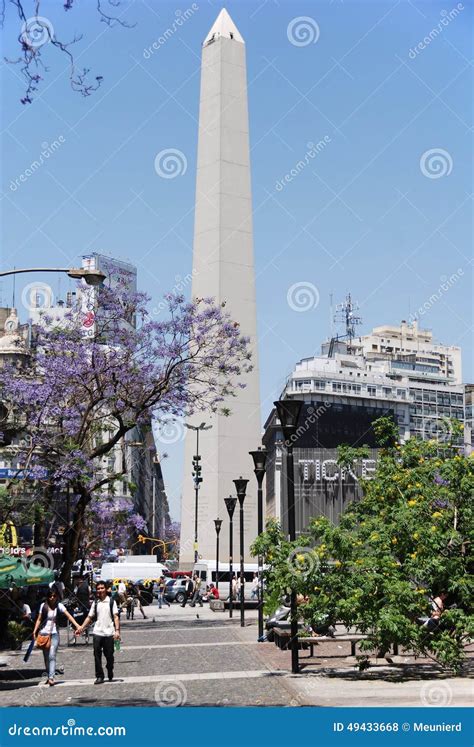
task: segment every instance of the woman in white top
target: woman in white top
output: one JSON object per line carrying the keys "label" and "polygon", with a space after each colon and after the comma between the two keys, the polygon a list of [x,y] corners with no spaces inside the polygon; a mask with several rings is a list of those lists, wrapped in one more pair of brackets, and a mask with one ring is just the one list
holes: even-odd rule
{"label": "woman in white top", "polygon": [[48,591],[46,600],[40,607],[39,613],[34,626],[33,635],[34,639],[38,635],[50,636],[51,642],[49,648],[43,648],[43,653],[46,670],[48,674],[47,684],[51,686],[55,684],[54,678],[56,669],[56,655],[59,644],[59,635],[57,623],[57,617],[58,613],[64,614],[70,623],[78,630],[80,626],[78,624],[59,600],[57,591],[53,588]]}

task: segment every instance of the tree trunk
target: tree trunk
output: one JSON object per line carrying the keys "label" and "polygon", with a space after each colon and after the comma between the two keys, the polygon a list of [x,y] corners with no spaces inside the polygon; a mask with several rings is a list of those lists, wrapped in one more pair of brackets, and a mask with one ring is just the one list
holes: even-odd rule
{"label": "tree trunk", "polygon": [[45,508],[49,505],[51,505],[52,499],[52,485],[46,485],[43,495],[37,503],[35,501],[34,512],[34,528],[33,539],[34,547],[39,548],[44,548],[46,543],[46,533]]}
{"label": "tree trunk", "polygon": [[84,526],[84,519],[87,506],[92,497],[81,487],[81,491],[79,500],[74,508],[72,520],[66,530],[65,535],[65,555],[64,562],[61,573],[61,581],[69,588],[71,585],[71,572],[73,564],[78,558],[80,541]]}

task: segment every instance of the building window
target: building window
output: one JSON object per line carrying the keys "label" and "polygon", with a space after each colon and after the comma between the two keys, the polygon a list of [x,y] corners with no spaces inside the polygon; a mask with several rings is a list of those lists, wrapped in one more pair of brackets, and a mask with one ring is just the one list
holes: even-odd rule
{"label": "building window", "polygon": [[367,385],[367,391],[370,396],[376,396],[377,392],[376,386]]}
{"label": "building window", "polygon": [[391,396],[392,394],[392,388],[386,387],[382,387],[383,396]]}

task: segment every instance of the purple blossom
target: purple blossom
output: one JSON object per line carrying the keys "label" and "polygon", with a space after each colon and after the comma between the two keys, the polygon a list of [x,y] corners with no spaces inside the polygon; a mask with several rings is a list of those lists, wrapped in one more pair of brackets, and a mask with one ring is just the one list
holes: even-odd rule
{"label": "purple blossom", "polygon": [[223,305],[216,306],[212,299],[198,299],[190,303],[180,295],[171,294],[168,298],[168,318],[159,322],[153,320],[147,311],[148,298],[143,294],[130,294],[123,290],[104,286],[96,291],[93,325],[87,328],[91,336],[85,336],[84,315],[80,298],[61,324],[46,316],[33,328],[31,353],[28,369],[6,366],[0,370],[0,384],[3,400],[8,404],[11,418],[19,424],[30,445],[22,450],[22,463],[42,467],[45,501],[51,493],[68,490],[79,498],[74,503],[73,525],[79,533],[84,523],[88,506],[93,515],[105,523],[107,510],[95,502],[103,502],[103,493],[112,489],[124,471],[118,466],[118,473],[108,473],[103,460],[113,449],[119,448],[125,437],[136,425],[150,426],[152,419],[160,420],[170,415],[184,417],[199,411],[215,412],[223,400],[228,401],[245,383],[245,374],[251,370],[248,340],[241,335],[238,321],[230,318]]}

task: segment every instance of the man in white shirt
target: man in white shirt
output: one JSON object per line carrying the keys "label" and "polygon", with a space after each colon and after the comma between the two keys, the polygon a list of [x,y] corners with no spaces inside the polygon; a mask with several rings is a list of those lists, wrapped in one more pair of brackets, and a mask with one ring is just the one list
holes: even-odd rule
{"label": "man in white shirt", "polygon": [[120,625],[117,604],[107,595],[105,582],[99,581],[96,586],[97,598],[92,604],[87,617],[76,633],[78,636],[95,619],[95,624],[92,632],[96,679],[94,684],[102,684],[104,680],[104,672],[102,664],[102,652],[104,653],[109,683],[113,680],[114,656],[114,641],[120,640]]}

